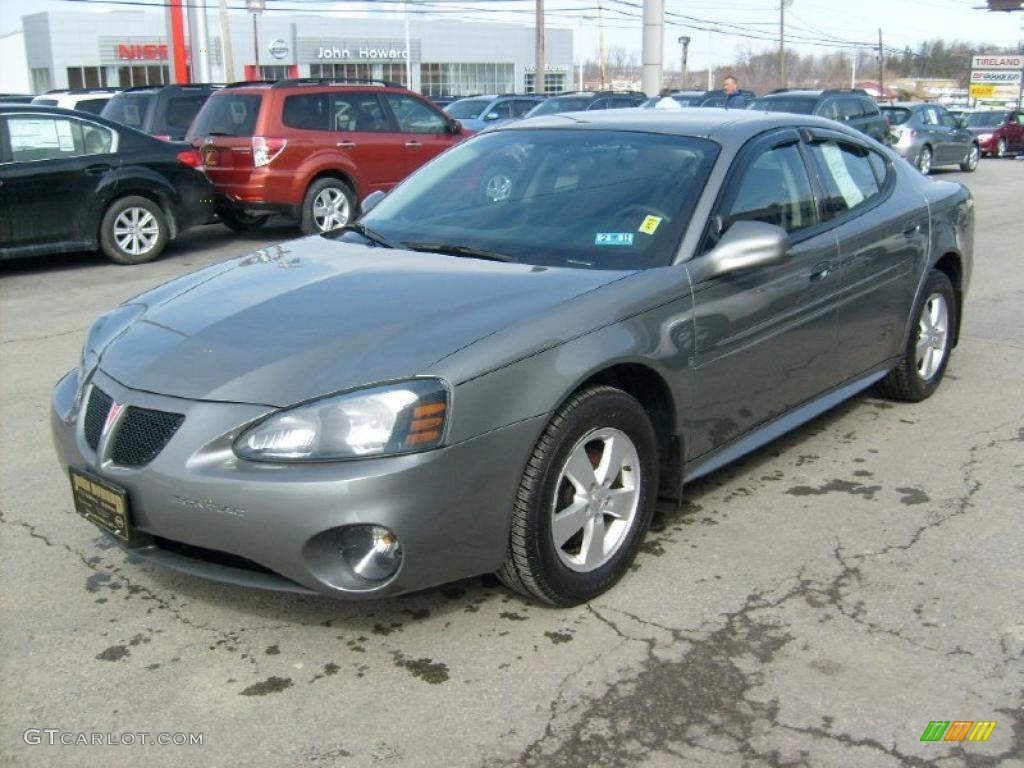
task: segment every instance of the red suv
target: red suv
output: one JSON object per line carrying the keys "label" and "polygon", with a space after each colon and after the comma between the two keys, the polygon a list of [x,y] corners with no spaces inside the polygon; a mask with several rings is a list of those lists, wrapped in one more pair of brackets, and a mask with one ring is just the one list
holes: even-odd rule
{"label": "red suv", "polygon": [[200,152],[206,172],[216,189],[220,219],[233,230],[250,231],[260,227],[273,212],[296,218],[305,233],[324,232],[344,226],[355,217],[359,201],[373,191],[387,191],[417,168],[468,135],[459,124],[421,96],[395,84],[382,81],[343,81],[316,79],[295,79],[272,82],[248,82],[231,85],[210,97],[191,126],[187,138]]}

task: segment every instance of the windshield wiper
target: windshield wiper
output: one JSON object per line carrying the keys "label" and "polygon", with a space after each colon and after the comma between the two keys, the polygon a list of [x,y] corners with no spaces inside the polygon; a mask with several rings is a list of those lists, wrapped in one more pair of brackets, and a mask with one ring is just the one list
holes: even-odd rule
{"label": "windshield wiper", "polygon": [[332,231],[329,234],[340,234],[347,231],[352,231],[378,245],[388,248],[394,249],[400,247],[375,231],[358,222],[354,222]]}
{"label": "windshield wiper", "polygon": [[401,245],[408,250],[437,253],[463,257],[468,257],[503,262],[517,262],[516,258],[506,254],[489,250],[479,249],[463,245],[445,243],[423,242],[405,242]]}

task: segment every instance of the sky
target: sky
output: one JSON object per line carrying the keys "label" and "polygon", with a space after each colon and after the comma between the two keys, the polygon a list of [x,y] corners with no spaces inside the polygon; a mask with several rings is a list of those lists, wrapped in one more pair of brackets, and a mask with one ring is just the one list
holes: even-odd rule
{"label": "sky", "polygon": [[[988,13],[983,0],[791,0],[786,10],[788,46],[804,53],[835,50],[834,45],[811,45],[810,40],[877,44],[879,26],[886,46],[915,48],[922,40],[940,38],[1015,47],[1024,40],[1024,13]],[[677,68],[680,57],[679,35],[689,35],[689,69],[698,70],[730,62],[739,52],[777,49],[780,0],[666,0],[665,60],[669,67]],[[597,4],[603,2],[606,44],[640,52],[642,0],[545,0],[548,26],[574,29],[580,42],[576,50],[587,59],[595,59],[598,45]],[[500,21],[532,25],[535,0],[428,0],[415,0],[409,8],[420,8],[436,18]],[[0,0],[0,34],[21,28],[21,15],[43,11],[82,11],[104,13],[114,10],[144,11],[141,3],[158,3],[162,0],[128,0],[131,5],[117,5],[97,0]],[[397,0],[374,2],[336,2],[332,0],[267,0],[268,13],[276,7],[289,15],[301,12],[339,17],[401,12]],[[241,7],[245,0],[228,0],[229,7]],[[217,0],[207,0],[214,20]],[[770,38],[762,41],[736,34],[741,34]]]}

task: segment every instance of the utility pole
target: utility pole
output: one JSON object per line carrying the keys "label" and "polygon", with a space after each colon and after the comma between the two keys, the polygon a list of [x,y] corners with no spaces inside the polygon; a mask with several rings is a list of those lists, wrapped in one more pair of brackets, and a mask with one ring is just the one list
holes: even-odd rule
{"label": "utility pole", "polygon": [[677,39],[681,46],[681,89],[686,89],[688,52],[688,46],[691,40],[689,36],[681,36]]}
{"label": "utility pole", "polygon": [[235,78],[229,20],[227,6],[227,0],[219,0],[219,21],[222,55],[223,73],[224,81],[228,83],[233,82]]}
{"label": "utility pole", "polygon": [[784,41],[785,19],[784,13],[786,5],[786,0],[780,0],[779,33],[779,56],[780,88],[786,88],[785,42]]}
{"label": "utility pole", "polygon": [[656,96],[661,89],[664,60],[664,0],[643,0],[643,45],[642,56],[643,62],[641,90],[648,96]]}
{"label": "utility pole", "polygon": [[535,47],[536,59],[534,85],[534,93],[542,96],[545,92],[545,30],[544,7],[544,0],[536,0],[536,40]]}
{"label": "utility pole", "polygon": [[599,70],[600,88],[603,89],[607,87],[607,77],[606,58],[605,41],[603,19],[603,0],[598,0],[599,43]]}
{"label": "utility pole", "polygon": [[856,78],[859,53],[859,49],[853,47],[852,51],[851,68],[851,89],[856,89]]}
{"label": "utility pole", "polygon": [[882,29],[878,28],[878,51],[879,73],[879,99],[880,101],[884,99],[884,53],[882,35]]}

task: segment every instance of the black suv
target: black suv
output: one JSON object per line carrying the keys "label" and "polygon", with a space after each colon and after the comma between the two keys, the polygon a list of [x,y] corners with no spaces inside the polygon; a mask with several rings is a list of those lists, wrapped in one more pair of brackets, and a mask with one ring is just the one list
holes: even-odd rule
{"label": "black suv", "polygon": [[125,89],[108,101],[100,114],[106,118],[167,141],[179,141],[183,140],[195,116],[211,94],[224,86],[213,84],[182,84],[161,86],[142,86]]}
{"label": "black suv", "polygon": [[606,91],[578,91],[561,93],[550,97],[526,113],[525,117],[531,117],[568,112],[613,109],[641,107],[649,98],[642,92],[604,90]]}
{"label": "black suv", "polygon": [[753,101],[748,108],[762,111],[817,115],[845,123],[882,143],[888,143],[888,124],[874,100],[862,89],[836,89],[822,90],[778,89]]}

